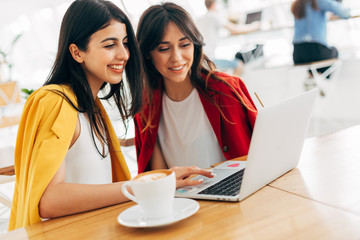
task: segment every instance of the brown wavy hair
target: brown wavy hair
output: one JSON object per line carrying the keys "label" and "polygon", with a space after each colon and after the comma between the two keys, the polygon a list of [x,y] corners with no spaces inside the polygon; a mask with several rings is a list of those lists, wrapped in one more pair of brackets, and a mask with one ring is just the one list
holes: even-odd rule
{"label": "brown wavy hair", "polygon": [[296,0],[296,1],[292,3],[291,7],[291,11],[295,17],[296,19],[300,19],[305,17],[305,8],[307,3],[311,3],[311,7],[316,10],[318,10],[319,9],[317,4],[316,0]]}
{"label": "brown wavy hair", "polygon": [[[222,93],[211,88],[208,84],[209,77],[225,84],[236,92],[234,88],[227,82],[216,75],[216,66],[203,52],[204,41],[202,36],[188,12],[181,7],[173,3],[168,2],[149,7],[142,15],[139,22],[136,35],[144,60],[147,84],[143,107],[151,105],[153,97],[153,91],[157,89],[163,89],[163,78],[154,66],[150,57],[150,52],[158,47],[163,38],[169,22],[173,22],[180,30],[194,45],[194,51],[193,62],[190,73],[190,78],[192,85],[198,89],[200,94],[203,94],[210,102],[214,103],[219,110],[222,116],[227,120],[220,107],[216,105],[212,97],[213,95]],[[157,110],[149,107],[149,116],[147,118],[142,110],[140,113],[146,124],[144,130],[151,126],[153,112]],[[249,110],[254,111],[254,109],[248,107],[243,100],[241,96],[237,94],[238,100]],[[203,73],[207,76],[204,80],[202,76]]]}

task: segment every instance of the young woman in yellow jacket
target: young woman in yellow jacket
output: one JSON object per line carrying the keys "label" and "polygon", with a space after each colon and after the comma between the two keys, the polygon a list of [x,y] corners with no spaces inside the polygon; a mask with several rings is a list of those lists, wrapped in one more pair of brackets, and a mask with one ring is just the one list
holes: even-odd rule
{"label": "young woman in yellow jacket", "polygon": [[[66,12],[61,25],[57,56],[51,72],[44,86],[32,94],[26,102],[18,131],[15,153],[15,167],[16,181],[9,225],[10,230],[38,222],[42,219],[57,217],[91,210],[127,201],[121,190],[122,181],[130,180],[129,171],[122,155],[119,143],[108,117],[97,95],[99,91],[103,91],[103,99],[111,99],[118,109],[123,120],[135,115],[141,107],[144,75],[141,55],[129,20],[119,8],[109,1],[97,0],[75,0]],[[196,172],[210,177],[210,172],[196,168],[177,168],[176,173],[178,186],[199,183],[183,178]],[[125,92],[123,77],[124,69],[129,92]]]}

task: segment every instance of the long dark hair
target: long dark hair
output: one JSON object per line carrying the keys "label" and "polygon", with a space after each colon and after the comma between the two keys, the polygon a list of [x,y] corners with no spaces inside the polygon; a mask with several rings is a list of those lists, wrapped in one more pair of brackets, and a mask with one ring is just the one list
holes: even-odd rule
{"label": "long dark hair", "polygon": [[316,10],[318,10],[319,9],[317,4],[316,0],[297,0],[292,4],[291,9],[291,11],[295,17],[296,19],[300,19],[305,17],[306,11],[305,13],[306,5],[307,3],[311,3],[311,7]]}
{"label": "long dark hair", "polygon": [[[142,15],[139,22],[137,32],[137,37],[141,51],[143,55],[147,77],[148,86],[149,90],[147,94],[147,102],[144,103],[151,105],[152,99],[152,92],[156,89],[163,88],[163,79],[161,75],[156,69],[150,57],[150,52],[158,47],[164,36],[166,28],[170,22],[173,22],[180,30],[194,45],[194,50],[193,63],[191,67],[190,79],[193,86],[210,101],[214,103],[211,96],[218,92],[210,87],[207,82],[210,77],[215,80],[223,82],[232,88],[226,81],[218,77],[214,73],[215,69],[215,65],[203,52],[204,41],[202,36],[188,12],[181,7],[173,3],[168,2],[149,7]],[[142,114],[147,126],[144,128],[151,127],[152,115],[151,117],[153,109],[149,108],[149,116],[147,117]],[[238,96],[240,102],[246,106],[239,94]],[[202,76],[203,73],[207,76],[204,80]],[[221,114],[223,115],[219,106],[217,106]]]}
{"label": "long dark hair", "polygon": [[[57,55],[53,66],[47,80],[44,85],[55,84],[65,84],[70,85],[77,99],[77,103],[72,103],[66,95],[59,92],[77,111],[87,113],[89,117],[92,131],[98,135],[103,143],[107,143],[106,138],[101,130],[102,126],[108,132],[97,107],[85,74],[80,64],[74,60],[69,50],[70,44],[74,43],[81,50],[86,52],[91,35],[101,29],[107,27],[111,20],[115,20],[125,24],[128,38],[128,45],[130,56],[125,67],[126,79],[130,95],[130,100],[123,81],[117,84],[111,84],[105,83],[100,87],[104,94],[103,99],[107,100],[113,98],[126,128],[126,120],[130,117],[132,117],[141,109],[143,83],[144,77],[142,57],[137,42],[131,23],[127,16],[116,5],[109,1],[101,0],[76,0],[70,6],[65,14],[61,24]],[[105,88],[106,85],[111,87]],[[103,157],[104,155],[98,150]]]}

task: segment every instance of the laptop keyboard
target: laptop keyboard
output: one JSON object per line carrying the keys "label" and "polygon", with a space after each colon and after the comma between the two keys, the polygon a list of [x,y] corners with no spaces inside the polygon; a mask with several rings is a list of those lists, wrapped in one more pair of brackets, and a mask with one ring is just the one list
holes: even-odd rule
{"label": "laptop keyboard", "polygon": [[199,192],[199,194],[214,195],[219,195],[236,196],[240,191],[240,186],[242,181],[244,170],[243,168],[242,170],[238,171],[217,183]]}

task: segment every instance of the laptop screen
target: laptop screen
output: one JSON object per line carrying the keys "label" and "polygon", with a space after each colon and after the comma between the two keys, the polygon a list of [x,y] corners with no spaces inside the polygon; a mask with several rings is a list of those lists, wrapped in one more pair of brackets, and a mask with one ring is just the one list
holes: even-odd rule
{"label": "laptop screen", "polygon": [[261,19],[262,11],[255,11],[257,12],[252,12],[247,14],[246,18],[246,22],[244,23],[249,24],[253,22],[260,21]]}

